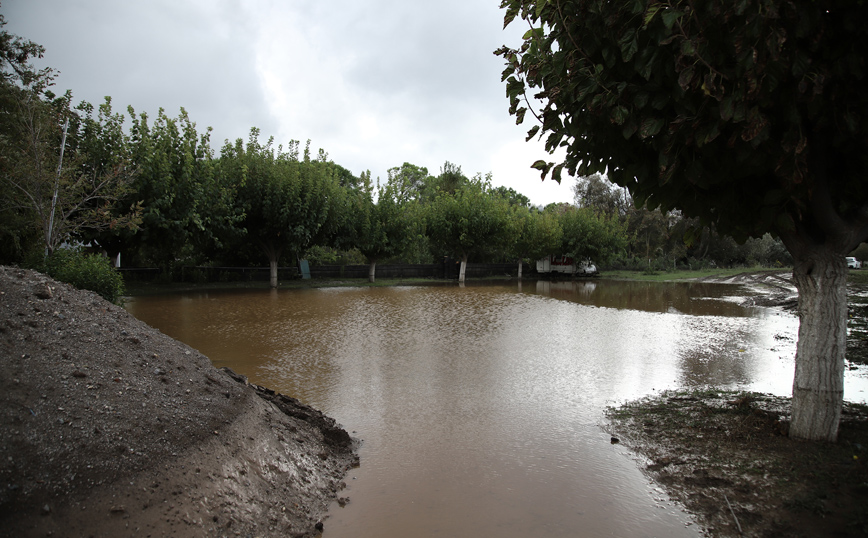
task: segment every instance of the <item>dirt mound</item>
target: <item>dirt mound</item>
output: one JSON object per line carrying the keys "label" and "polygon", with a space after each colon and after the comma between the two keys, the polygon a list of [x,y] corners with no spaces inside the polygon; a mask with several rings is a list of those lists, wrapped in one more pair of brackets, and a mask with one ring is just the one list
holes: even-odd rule
{"label": "dirt mound", "polygon": [[0,266],[0,536],[93,535],[208,536],[246,534],[285,536],[312,536],[341,485],[343,474],[357,461],[350,437],[331,419],[293,399],[247,384],[245,379],[215,369],[206,356],[148,326],[93,293],[78,290],[32,271]]}

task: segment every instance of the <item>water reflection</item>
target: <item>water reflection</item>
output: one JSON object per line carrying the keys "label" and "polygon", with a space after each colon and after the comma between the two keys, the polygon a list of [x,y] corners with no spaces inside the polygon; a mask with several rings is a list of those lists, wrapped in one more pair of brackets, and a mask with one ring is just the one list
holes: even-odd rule
{"label": "water reflection", "polygon": [[[535,281],[535,294],[604,307],[666,313],[679,313],[699,316],[704,315],[741,317],[754,315],[757,309],[747,309],[732,301],[722,300],[735,295],[744,296],[748,291],[738,286],[723,284],[699,282],[657,282],[600,280],[591,280]],[[523,286],[523,291],[528,291],[527,286]]]}
{"label": "water reflection", "polygon": [[[219,366],[227,365],[260,383],[318,406],[364,440],[361,465],[349,480],[352,503],[334,511],[326,526],[325,537],[472,535],[522,536],[695,536],[687,516],[660,499],[621,447],[611,445],[599,427],[605,405],[667,388],[712,384],[789,394],[797,321],[792,315],[741,307],[727,297],[741,292],[735,287],[704,284],[669,285],[597,280],[586,282],[545,282],[452,286],[225,292],[137,298],[127,305],[136,316],[201,350]],[[859,378],[846,387],[850,400]]]}

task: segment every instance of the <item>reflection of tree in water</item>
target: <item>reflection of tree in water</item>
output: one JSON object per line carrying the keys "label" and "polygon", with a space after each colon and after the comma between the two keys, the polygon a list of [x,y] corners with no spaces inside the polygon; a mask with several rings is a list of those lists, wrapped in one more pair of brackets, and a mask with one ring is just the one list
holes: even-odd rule
{"label": "reflection of tree in water", "polygon": [[781,357],[794,355],[795,349],[794,340],[789,343],[783,342],[773,346],[766,340],[772,336],[760,330],[763,325],[746,318],[704,317],[685,317],[680,320],[684,327],[679,332],[677,350],[681,374],[680,385],[687,387],[710,385],[729,386],[750,383],[756,380],[756,373],[763,363],[761,356],[771,349]]}
{"label": "reflection of tree in water", "polygon": [[593,306],[666,313],[680,313],[690,315],[740,317],[751,316],[750,310],[724,298],[745,293],[743,289],[737,286],[700,282],[673,283],[603,280],[575,280],[556,281],[538,280],[536,284],[536,294]]}

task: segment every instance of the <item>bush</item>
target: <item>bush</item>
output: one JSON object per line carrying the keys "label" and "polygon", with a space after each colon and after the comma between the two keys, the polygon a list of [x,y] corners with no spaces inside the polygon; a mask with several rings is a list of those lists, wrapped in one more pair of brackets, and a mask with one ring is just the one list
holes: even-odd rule
{"label": "bush", "polygon": [[70,284],[80,289],[84,289],[96,292],[108,301],[115,302],[123,295],[125,290],[122,276],[112,267],[109,259],[104,256],[95,254],[87,254],[77,250],[59,249],[33,268],[41,270],[56,280]]}

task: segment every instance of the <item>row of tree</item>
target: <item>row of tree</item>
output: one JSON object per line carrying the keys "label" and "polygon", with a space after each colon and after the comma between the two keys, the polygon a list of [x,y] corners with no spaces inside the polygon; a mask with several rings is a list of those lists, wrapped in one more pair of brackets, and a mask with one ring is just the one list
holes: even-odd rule
{"label": "row of tree", "polygon": [[60,96],[51,93],[54,71],[33,69],[30,60],[43,54],[42,47],[3,32],[0,149],[3,194],[0,215],[1,262],[21,262],[30,254],[51,253],[63,243],[93,244],[128,265],[168,267],[180,264],[261,265],[267,258],[275,286],[278,264],[291,264],[315,246],[354,251],[369,262],[373,281],[377,262],[393,260],[429,262],[448,254],[462,260],[461,278],[468,260],[532,260],[552,253],[635,267],[637,260],[660,267],[698,259],[725,263],[749,261],[731,253],[739,248],[731,240],[706,230],[692,248],[685,247],[682,236],[697,224],[676,214],[635,208],[629,196],[598,175],[578,179],[575,203],[536,208],[515,190],[491,185],[491,176],[465,176],[458,165],[446,162],[437,176],[410,162],[391,169],[382,185],[367,171],[358,176],[328,159],[328,155],[293,140],[285,147],[261,141],[258,129],[252,129],[248,139],[225,143],[217,155],[210,145],[210,128],[201,134],[183,109],[174,119],[161,110],[154,119],[129,107],[125,114],[114,111],[109,97],[98,108],[84,102],[74,107],[70,93]]}

